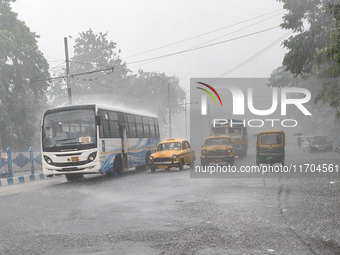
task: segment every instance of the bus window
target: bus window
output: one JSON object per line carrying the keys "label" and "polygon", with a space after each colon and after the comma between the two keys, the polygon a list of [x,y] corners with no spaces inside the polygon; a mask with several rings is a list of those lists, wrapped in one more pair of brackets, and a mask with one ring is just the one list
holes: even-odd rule
{"label": "bus window", "polygon": [[137,137],[143,138],[142,137],[144,136],[143,131],[143,125],[139,123],[136,123]]}
{"label": "bus window", "polygon": [[129,122],[128,125],[128,137],[132,138],[135,137],[136,137],[136,130],[135,123],[133,123]]}
{"label": "bus window", "polygon": [[148,118],[146,117],[142,117],[143,124],[150,124],[148,122]]}
{"label": "bus window", "polygon": [[109,113],[108,111],[108,116],[110,120],[113,120],[118,121],[118,114],[115,112],[110,111]]}
{"label": "bus window", "polygon": [[157,126],[156,124],[156,137],[160,137],[159,128],[158,124]]}
{"label": "bus window", "polygon": [[140,116],[135,116],[135,119],[136,123],[142,123],[142,117]]}
{"label": "bus window", "polygon": [[144,136],[142,136],[147,138],[150,137],[149,125],[147,124],[143,124],[143,130]]}
{"label": "bus window", "polygon": [[135,122],[135,118],[134,115],[128,114],[127,117],[127,121],[130,122]]}
{"label": "bus window", "polygon": [[150,133],[150,137],[156,137],[156,132],[154,123],[154,119],[153,118],[149,118],[149,125]]}
{"label": "bus window", "polygon": [[118,138],[120,137],[119,126],[118,121],[111,121],[110,119],[109,123],[110,133],[110,137],[113,138]]}

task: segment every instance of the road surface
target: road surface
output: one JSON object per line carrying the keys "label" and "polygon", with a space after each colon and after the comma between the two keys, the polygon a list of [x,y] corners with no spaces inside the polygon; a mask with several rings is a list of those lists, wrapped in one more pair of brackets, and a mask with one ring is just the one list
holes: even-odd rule
{"label": "road surface", "polygon": [[[340,193],[340,178],[336,174],[317,177],[311,174],[302,178],[209,178],[190,178],[190,168],[183,171],[172,170],[168,171],[159,170],[152,174],[150,171],[125,173],[116,178],[92,176],[78,182],[69,182],[63,177],[9,186],[0,187],[1,218],[0,219],[1,231],[0,254],[101,254],[274,254],[340,254],[340,227],[339,223]],[[286,146],[286,164],[299,164],[307,162],[311,164],[327,163],[338,164],[338,156],[335,152],[310,154],[292,147]],[[236,166],[251,165],[255,162],[254,148],[250,148],[248,157],[236,160]]]}

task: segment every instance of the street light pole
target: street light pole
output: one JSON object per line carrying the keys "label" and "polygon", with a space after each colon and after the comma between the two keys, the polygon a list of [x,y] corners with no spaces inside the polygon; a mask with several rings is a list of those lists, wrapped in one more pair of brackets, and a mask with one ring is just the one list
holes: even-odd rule
{"label": "street light pole", "polygon": [[65,52],[66,64],[66,78],[67,82],[68,96],[69,105],[72,105],[72,97],[71,92],[70,75],[69,63],[68,46],[67,37],[64,37]]}
{"label": "street light pole", "polygon": [[168,82],[168,105],[169,121],[169,138],[172,138],[172,132],[171,128],[172,130],[171,123],[171,112],[170,97],[170,85]]}

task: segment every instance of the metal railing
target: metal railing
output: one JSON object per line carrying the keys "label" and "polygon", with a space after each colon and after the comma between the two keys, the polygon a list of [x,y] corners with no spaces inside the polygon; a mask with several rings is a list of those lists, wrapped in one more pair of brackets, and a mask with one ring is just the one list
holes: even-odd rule
{"label": "metal railing", "polygon": [[40,151],[34,151],[31,146],[28,151],[13,151],[9,148],[5,151],[0,152],[1,157],[0,158],[0,178],[14,177],[14,174],[26,172],[26,173],[34,175],[37,170],[42,170],[42,160]]}

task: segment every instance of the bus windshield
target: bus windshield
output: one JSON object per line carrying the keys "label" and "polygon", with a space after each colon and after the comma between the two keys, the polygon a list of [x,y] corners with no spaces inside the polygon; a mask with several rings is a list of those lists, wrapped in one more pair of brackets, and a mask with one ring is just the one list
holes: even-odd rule
{"label": "bus windshield", "polygon": [[228,131],[230,136],[233,137],[239,137],[243,136],[243,127],[241,126],[234,126],[232,127],[228,127]]}
{"label": "bus windshield", "polygon": [[71,109],[67,110],[48,113],[44,117],[42,131],[43,151],[57,151],[78,150],[96,148],[96,136],[95,113],[93,109]]}

